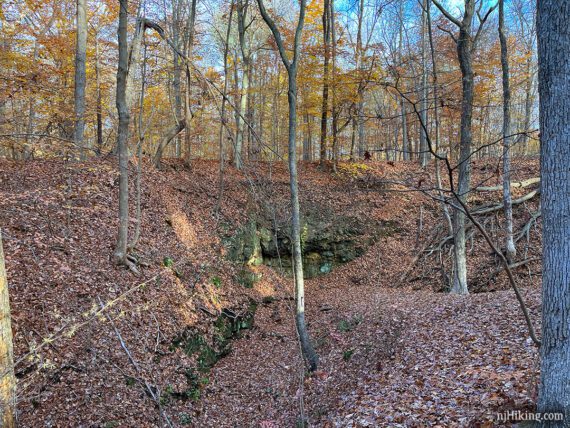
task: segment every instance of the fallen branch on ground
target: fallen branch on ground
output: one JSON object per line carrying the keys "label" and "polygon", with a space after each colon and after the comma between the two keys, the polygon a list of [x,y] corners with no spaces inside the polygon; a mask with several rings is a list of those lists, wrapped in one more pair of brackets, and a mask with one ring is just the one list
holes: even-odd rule
{"label": "fallen branch on ground", "polygon": [[[529,179],[517,182],[511,182],[510,184],[511,188],[525,188],[533,184],[540,183],[540,177],[535,177]],[[480,186],[475,188],[476,191],[483,192],[499,191],[503,189],[503,184],[495,186]]]}
{"label": "fallen branch on ground", "polygon": [[[496,205],[484,207],[476,208],[470,214],[476,215],[487,214],[493,212],[498,211],[504,208],[504,205],[501,203]],[[512,205],[520,204],[529,200],[540,194],[540,190],[536,189],[523,196],[512,201]]]}

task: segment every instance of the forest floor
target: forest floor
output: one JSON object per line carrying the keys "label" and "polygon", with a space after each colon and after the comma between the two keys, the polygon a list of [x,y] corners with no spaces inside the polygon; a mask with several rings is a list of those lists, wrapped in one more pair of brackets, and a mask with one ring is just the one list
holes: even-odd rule
{"label": "forest floor", "polygon": [[[228,167],[219,214],[215,210],[218,192],[217,163],[197,160],[188,168],[177,162],[167,162],[163,172],[144,167],[141,239],[134,252],[142,263],[140,276],[112,264],[111,257],[116,234],[117,174],[113,159],[83,163],[67,163],[60,161],[0,162],[0,214],[11,295],[20,424],[25,427],[144,427],[148,426],[275,427],[301,426],[303,416],[310,426],[442,426],[496,426],[498,411],[533,409],[538,377],[538,355],[529,338],[518,304],[489,249],[477,233],[469,242],[469,281],[480,293],[458,297],[440,292],[449,269],[447,249],[416,261],[416,255],[445,237],[438,202],[428,195],[433,187],[433,170],[422,171],[413,163],[369,163],[365,166],[343,165],[339,174],[319,170],[315,164],[300,165],[301,204],[353,215],[372,228],[376,221],[392,221],[397,226],[392,233],[380,234],[365,254],[329,273],[306,281],[308,326],[320,358],[319,371],[307,375],[299,354],[293,319],[293,281],[265,266],[257,267],[262,279],[252,288],[244,288],[237,280],[239,267],[228,260],[221,239],[246,221],[250,210],[262,201],[287,209],[287,170],[281,165],[259,164],[241,173]],[[240,332],[227,355],[202,370],[204,356],[191,356],[178,345],[191,332],[211,339],[223,311],[244,315],[254,302],[257,308],[253,327]],[[540,317],[540,260],[540,220],[519,243],[519,260],[531,260],[515,272],[537,330]],[[475,161],[473,183],[489,186],[499,184],[496,164]],[[539,175],[537,159],[514,159],[514,182]],[[536,198],[515,206],[515,231],[520,231],[538,207]],[[501,243],[502,215],[498,212],[482,219],[494,239]],[[469,202],[474,206],[500,201],[500,192],[476,192]],[[528,193],[529,189],[515,189],[515,198]]]}

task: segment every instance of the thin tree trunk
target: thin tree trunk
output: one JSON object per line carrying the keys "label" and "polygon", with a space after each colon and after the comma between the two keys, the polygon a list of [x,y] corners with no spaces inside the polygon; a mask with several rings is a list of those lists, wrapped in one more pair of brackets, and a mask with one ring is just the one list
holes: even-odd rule
{"label": "thin tree trunk", "polygon": [[[411,160],[411,152],[409,151],[407,115],[407,111],[405,102],[404,97],[400,96],[401,122],[402,120],[402,150],[403,160]],[[400,12],[401,16],[401,20],[399,32],[399,47],[400,63],[402,62],[403,44],[403,28],[404,24],[403,11],[403,3],[402,1]]]}
{"label": "thin tree trunk", "polygon": [[0,427],[5,428],[12,428],[16,427],[16,380],[14,372],[13,351],[13,344],[9,298],[9,291],[5,267],[5,260],[2,243],[2,235],[0,230]]}
{"label": "thin tree trunk", "polygon": [[127,255],[129,212],[128,207],[129,203],[128,186],[128,145],[130,114],[127,99],[128,59],[128,42],[127,37],[128,15],[128,0],[120,0],[118,35],[118,48],[119,52],[117,78],[116,100],[116,104],[119,120],[117,135],[117,151],[119,159],[119,224],[117,241],[114,253],[115,261],[120,264],[127,264]]}
{"label": "thin tree trunk", "polygon": [[102,93],[101,88],[100,65],[100,56],[98,39],[97,34],[95,38],[96,56],[95,66],[96,80],[96,123],[97,133],[96,154],[101,156],[103,145],[103,140],[102,117]]}
{"label": "thin tree trunk", "polygon": [[220,125],[218,134],[219,154],[219,179],[217,203],[214,212],[218,213],[220,209],[224,186],[224,164],[225,160],[224,151],[224,144],[226,121],[226,102],[229,78],[228,71],[228,59],[229,43],[231,31],[231,27],[234,8],[234,0],[230,4],[230,11],[229,15],[224,46],[224,84],[222,97]]}
{"label": "thin tree trunk", "polygon": [[[422,63],[421,98],[420,109],[421,107],[421,118],[427,129],[428,119],[428,86],[427,81],[428,71],[426,53],[426,42],[427,0],[423,0],[422,7],[421,32],[421,59]],[[427,143],[427,136],[423,127],[420,127],[420,146],[419,148],[420,154],[419,158],[420,164],[424,169],[426,167],[430,158],[430,155]]]}
{"label": "thin tree trunk", "polygon": [[[237,3],[238,30],[240,49],[242,61],[242,82],[240,94],[240,106],[239,113],[237,117],[237,128],[235,150],[235,157],[234,161],[237,169],[241,169],[243,165],[243,146],[245,124],[243,118],[247,116],[247,111],[249,91],[249,82],[250,76],[249,72],[250,64],[250,60],[249,53],[246,46],[245,34],[247,25],[245,21],[247,16],[248,0],[238,0]],[[237,80],[237,72],[236,77]]]}
{"label": "thin tree trunk", "polygon": [[136,216],[135,229],[129,248],[134,249],[138,243],[140,236],[142,218],[141,201],[142,161],[142,148],[145,137],[145,131],[143,128],[144,100],[145,94],[146,65],[147,49],[146,43],[144,44],[143,62],[142,66],[141,83],[141,88],[138,119],[138,132],[137,157],[136,179],[135,186],[136,195],[135,204]]}
{"label": "thin tree trunk", "polygon": [[510,185],[510,170],[511,158],[510,154],[511,132],[510,94],[509,77],[508,50],[506,36],[504,30],[504,0],[499,0],[499,26],[498,30],[499,34],[501,49],[502,80],[503,90],[503,198],[506,226],[506,257],[508,262],[512,263],[516,255],[516,249],[513,236],[512,199]]}
{"label": "thin tree trunk", "polygon": [[570,146],[569,142],[570,128],[570,51],[570,33],[568,29],[568,17],[570,13],[570,0],[555,1],[537,1],[537,21],[540,109],[541,155],[541,203],[543,227],[542,324],[541,369],[538,405],[538,412],[561,412],[565,421],[551,422],[541,426],[556,427],[570,427],[570,211]]}
{"label": "thin tree trunk", "polygon": [[329,11],[328,16],[330,23],[330,33],[332,40],[331,50],[332,58],[332,79],[331,83],[332,99],[332,135],[333,139],[332,144],[333,171],[336,172],[339,160],[338,129],[338,118],[339,114],[337,102],[337,73],[336,68],[337,50],[335,9],[334,0],[328,0]]}
{"label": "thin tree trunk", "polygon": [[320,148],[320,166],[326,160],[327,140],[328,114],[329,81],[329,67],[330,45],[330,19],[329,15],[330,11],[330,0],[324,0],[324,5],[322,18],[323,30],[324,57],[323,70],[323,83],[322,96],[321,119]]}
{"label": "thin tree trunk", "polygon": [[[434,108],[435,143],[434,149],[436,154],[439,155],[440,145],[440,126],[438,80],[437,64],[433,40],[431,16],[431,2],[427,1],[425,5],[426,7],[426,17],[432,67],[433,88]],[[441,204],[444,217],[446,221],[449,235],[453,233],[453,229],[451,216],[449,212],[448,206],[443,200],[443,191],[439,191],[442,202]],[[440,161],[436,159],[435,164],[435,170],[436,184],[439,189],[443,189],[441,177]]]}
{"label": "thin tree trunk", "polygon": [[[358,131],[358,157],[363,158],[366,149],[365,145],[364,102],[364,91],[365,85],[363,71],[363,54],[362,31],[362,26],[364,15],[364,0],[359,0],[358,7],[357,39],[356,42],[356,67],[359,80],[357,94],[357,114],[356,120]],[[354,159],[353,152],[350,156]]]}
{"label": "thin tree trunk", "polygon": [[[181,78],[182,73],[180,56],[176,50],[180,50],[181,10],[182,4],[182,0],[174,0],[172,3],[172,42],[176,48],[173,52],[173,73],[172,86],[174,94],[174,108],[177,121],[182,119],[182,101]],[[179,134],[175,141],[175,156],[180,159],[181,156],[181,138]]]}
{"label": "thin tree trunk", "polygon": [[77,33],[76,40],[75,73],[74,95],[75,115],[74,141],[81,149],[80,158],[85,159],[86,153],[84,140],[85,118],[85,100],[86,78],[86,60],[87,38],[87,19],[86,0],[77,0]]}
{"label": "thin tree trunk", "polygon": [[[191,157],[191,146],[190,123],[192,117],[190,107],[191,76],[190,69],[188,62],[185,62],[186,81],[184,113],[185,129],[184,143],[185,149],[185,155],[186,163],[189,164]],[[197,0],[191,0],[189,13],[187,21],[186,38],[184,53],[187,58],[191,57],[194,44],[196,10]]]}
{"label": "thin tree trunk", "polygon": [[296,309],[296,325],[303,354],[307,361],[311,371],[317,370],[318,358],[315,352],[306,326],[305,315],[305,300],[300,225],[300,211],[297,166],[296,140],[297,114],[296,108],[297,88],[297,71],[302,30],[305,16],[306,0],[300,0],[300,11],[298,23],[295,33],[294,51],[293,60],[289,60],[285,51],[284,43],[279,31],[265,9],[262,0],[257,0],[262,17],[272,32],[280,53],[283,62],[288,72],[288,89],[289,125],[288,140],[291,202],[292,206],[292,239],[294,270]]}

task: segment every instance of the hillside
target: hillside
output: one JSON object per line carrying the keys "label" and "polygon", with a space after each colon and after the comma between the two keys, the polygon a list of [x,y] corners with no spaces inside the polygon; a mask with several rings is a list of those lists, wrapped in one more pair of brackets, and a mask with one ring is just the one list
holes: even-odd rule
{"label": "hillside", "polygon": [[[227,168],[220,208],[217,212],[218,163],[194,160],[190,168],[177,161],[168,161],[162,171],[144,165],[141,238],[134,252],[139,262],[140,276],[111,263],[117,225],[117,174],[114,159],[76,163],[52,160],[0,163],[0,212],[11,297],[20,420],[21,426],[164,426],[167,420],[174,426],[295,426],[302,412],[311,426],[446,426],[457,421],[463,426],[489,426],[499,409],[531,409],[536,398],[537,352],[528,339],[521,312],[496,259],[477,232],[469,241],[469,278],[476,295],[455,296],[444,293],[446,246],[438,201],[433,199],[433,171],[422,172],[415,164],[382,162],[342,165],[339,174],[319,170],[315,164],[300,164],[301,203],[306,227],[305,256],[316,263],[314,273],[307,281],[307,320],[322,364],[316,374],[306,374],[300,358],[293,318],[293,283],[287,275],[288,173],[282,164],[259,164],[242,172]],[[520,260],[530,260],[515,271],[535,324],[540,314],[539,219],[519,241]],[[499,184],[494,165],[475,161],[473,182],[487,186]],[[536,198],[515,206],[515,232],[522,231],[538,207]],[[537,176],[536,159],[515,159],[514,182]],[[469,203],[477,207],[500,201],[500,192],[475,192]],[[494,239],[501,240],[499,210],[481,220]],[[529,189],[514,189],[515,199],[527,193]]]}

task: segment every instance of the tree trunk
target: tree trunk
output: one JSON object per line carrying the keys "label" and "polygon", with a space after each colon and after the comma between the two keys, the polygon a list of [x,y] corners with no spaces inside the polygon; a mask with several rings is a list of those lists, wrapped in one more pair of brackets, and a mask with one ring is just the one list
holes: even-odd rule
{"label": "tree trunk", "polygon": [[338,119],[339,113],[337,103],[337,78],[336,69],[337,47],[335,20],[335,11],[334,0],[329,0],[328,4],[329,8],[328,18],[330,23],[329,27],[332,41],[331,49],[332,59],[332,79],[331,83],[332,97],[332,147],[333,171],[336,172],[339,159],[338,134]]}
{"label": "tree trunk", "polygon": [[86,0],[77,0],[77,28],[76,45],[75,68],[74,102],[75,108],[75,118],[74,141],[81,149],[81,160],[85,159],[86,154],[84,140],[85,118],[85,100],[86,78],[86,60],[87,38],[87,19]]}
{"label": "tree trunk", "polygon": [[364,71],[363,60],[363,56],[362,27],[364,15],[364,0],[359,0],[358,7],[357,39],[356,42],[356,67],[359,80],[357,94],[357,116],[356,120],[358,129],[358,157],[362,159],[366,150],[365,143],[364,103],[364,97],[365,85],[363,71]]}
{"label": "tree trunk", "polygon": [[[177,50],[173,50],[173,72],[172,87],[174,94],[174,108],[177,121],[182,117],[182,95],[181,78],[182,74],[181,59],[177,51],[180,51],[181,14],[182,0],[174,0],[172,3],[172,41]],[[181,137],[178,135],[175,142],[175,156],[180,159],[181,156]]]}
{"label": "tree trunk", "polygon": [[[431,2],[426,2],[426,17],[432,67],[433,88],[434,108],[433,112],[435,132],[435,146],[432,148],[438,156],[440,153],[440,127],[439,104],[438,70],[433,40],[431,16]],[[449,212],[448,205],[445,203],[443,191],[440,191],[441,205],[444,218],[445,219],[449,234],[453,234],[453,228],[451,216]],[[439,189],[443,188],[441,179],[440,162],[437,158],[435,164],[435,172],[436,184]]]}
{"label": "tree trunk", "polygon": [[247,50],[245,36],[247,25],[246,20],[248,4],[248,0],[238,0],[237,3],[238,30],[240,49],[242,61],[242,82],[240,94],[240,107],[237,119],[237,126],[234,163],[237,169],[241,169],[243,164],[243,147],[245,123],[243,118],[247,116],[247,111],[249,91],[249,85],[250,73],[249,75],[250,61],[249,53]]}
{"label": "tree trunk", "polygon": [[159,143],[154,157],[153,162],[156,168],[160,168],[162,157],[164,150],[169,144],[172,140],[176,138],[185,128],[185,121],[179,121],[179,122],[171,126],[164,134]]}
{"label": "tree trunk", "polygon": [[122,264],[126,264],[128,237],[129,213],[128,206],[129,202],[128,187],[128,145],[130,114],[127,99],[128,57],[128,42],[127,37],[128,15],[128,0],[120,0],[120,4],[118,34],[118,48],[119,52],[117,78],[116,100],[116,104],[119,120],[117,135],[117,150],[119,161],[119,221],[118,236],[114,256],[117,263]]}
{"label": "tree trunk", "polygon": [[232,0],[230,4],[230,9],[227,26],[224,47],[224,54],[223,58],[224,68],[224,82],[220,115],[220,124],[218,136],[219,154],[219,175],[218,194],[216,206],[214,211],[218,213],[220,209],[223,194],[224,184],[224,164],[225,160],[224,145],[226,122],[226,101],[229,81],[228,66],[228,60],[229,44],[231,32],[231,27],[234,8],[234,2]]}
{"label": "tree trunk", "polygon": [[2,244],[2,236],[0,230],[0,416],[0,428],[12,428],[16,426],[16,380],[14,372],[13,353],[13,346],[9,297],[9,291],[5,267],[5,259]]}
{"label": "tree trunk", "polygon": [[506,257],[508,262],[512,263],[516,255],[516,250],[513,235],[512,202],[510,184],[510,160],[511,124],[510,101],[511,96],[509,82],[509,75],[508,52],[507,41],[504,30],[504,0],[499,0],[499,26],[498,30],[499,34],[501,49],[502,80],[503,90],[503,198],[506,226]]}
{"label": "tree trunk", "polygon": [[[422,7],[421,32],[421,59],[422,63],[421,98],[421,119],[427,130],[428,120],[428,86],[427,81],[428,71],[426,53],[426,44],[427,0],[423,0]],[[430,155],[427,142],[427,136],[424,127],[420,127],[420,145],[419,149],[420,153],[419,157],[420,165],[424,168],[426,167],[430,158]]]}
{"label": "tree trunk", "polygon": [[542,328],[541,373],[538,402],[538,412],[561,412],[565,420],[541,426],[556,427],[570,427],[570,211],[570,143],[570,97],[570,34],[568,30],[568,17],[570,13],[570,0],[553,1],[537,1],[537,21],[540,109],[541,151],[541,201],[543,224]]}
{"label": "tree trunk", "polygon": [[327,139],[328,115],[329,77],[329,66],[330,44],[330,22],[329,13],[330,11],[329,0],[324,0],[324,6],[322,18],[323,30],[324,57],[323,72],[323,85],[322,96],[321,119],[320,148],[320,164],[321,166],[326,159]]}
{"label": "tree trunk", "polygon": [[97,141],[95,150],[97,155],[101,155],[102,151],[103,143],[102,116],[102,93],[101,89],[100,66],[100,57],[98,38],[96,34],[95,40],[96,52],[95,71],[96,75],[96,115]]}
{"label": "tree trunk", "polygon": [[292,62],[288,59],[281,34],[268,14],[263,4],[263,0],[257,0],[260,11],[264,20],[271,30],[277,45],[283,62],[288,72],[288,94],[289,116],[288,148],[289,154],[290,187],[292,210],[292,238],[296,307],[296,325],[303,354],[307,361],[311,371],[317,370],[318,358],[315,352],[306,326],[305,315],[305,300],[300,225],[300,211],[297,166],[296,141],[297,113],[296,109],[297,87],[297,70],[302,30],[305,16],[306,0],[300,0],[300,11],[298,24],[295,32],[294,53]]}

